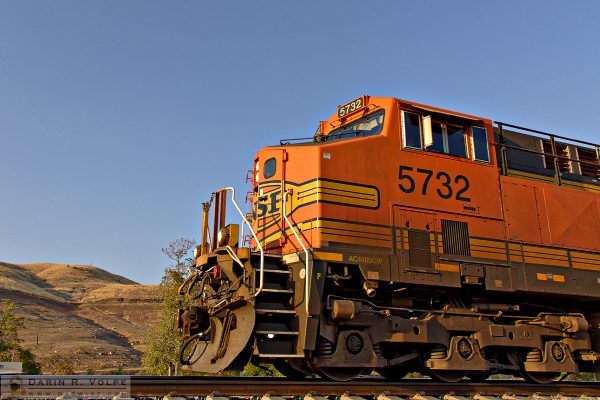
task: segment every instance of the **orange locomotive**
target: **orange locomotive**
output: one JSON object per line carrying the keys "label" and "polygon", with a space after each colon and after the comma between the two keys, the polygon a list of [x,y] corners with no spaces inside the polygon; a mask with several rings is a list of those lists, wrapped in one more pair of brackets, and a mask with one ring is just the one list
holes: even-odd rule
{"label": "orange locomotive", "polygon": [[[212,203],[205,203],[201,245],[196,249],[196,270],[179,289],[191,305],[178,316],[183,335],[180,360],[188,370],[212,372],[244,365],[251,357],[272,362],[286,375],[298,377],[315,374],[343,381],[374,370],[389,379],[397,379],[414,370],[444,381],[481,380],[496,372],[519,374],[534,382],[548,382],[562,374],[600,369],[600,272],[600,146],[469,115],[396,99],[363,96],[338,108],[337,114],[322,122],[311,140],[291,140],[260,150],[254,160],[251,214],[244,214],[237,205],[232,187],[216,191]],[[228,195],[243,219],[242,225],[224,223]],[[211,235],[208,218],[211,205],[215,208]]]}

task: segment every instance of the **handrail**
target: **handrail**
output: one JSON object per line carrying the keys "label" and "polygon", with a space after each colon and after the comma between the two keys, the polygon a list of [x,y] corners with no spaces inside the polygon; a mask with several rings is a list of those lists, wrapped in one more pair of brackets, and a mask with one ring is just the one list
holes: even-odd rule
{"label": "handrail", "polygon": [[[511,149],[516,151],[520,151],[532,154],[540,155],[544,157],[551,157],[553,162],[554,177],[558,185],[562,184],[562,173],[571,171],[561,171],[559,160],[578,164],[580,168],[583,165],[596,168],[600,168],[600,145],[545,132],[505,123],[499,121],[495,121],[498,131],[500,143],[492,143],[500,147],[501,157],[501,166],[503,175],[508,175],[508,168],[507,149]],[[541,140],[545,140],[550,142],[551,152],[534,150],[522,147],[512,146],[504,142],[504,127],[506,126],[528,132],[546,136],[549,138],[537,137]],[[557,152],[557,145],[555,139],[559,138],[571,143],[561,143],[570,146],[574,146],[574,143],[589,146],[587,149],[592,151],[589,147],[593,147],[596,154],[596,160],[593,161],[577,159],[562,155]]]}
{"label": "handrail", "polygon": [[235,199],[235,189],[232,187],[225,187],[218,190],[219,192],[224,191],[231,191],[231,199],[233,204],[242,218],[244,222],[248,227],[255,240],[260,252],[261,257],[260,258],[259,283],[259,287],[257,291],[252,295],[253,298],[257,296],[263,289],[264,281],[264,251],[262,246],[258,238],[251,225],[238,205]]}
{"label": "handrail", "polygon": [[573,142],[587,145],[593,147],[599,146],[600,144],[593,143],[563,136],[541,131],[515,125],[499,121],[493,121],[497,124],[501,124],[501,125],[517,129],[548,136],[553,136],[556,138]]}
{"label": "handrail", "polygon": [[286,201],[289,191],[282,191],[282,213],[283,217],[287,224],[290,228],[296,239],[302,248],[305,254],[305,304],[307,317],[310,317],[309,307],[310,291],[310,283],[312,276],[312,271],[309,271],[309,253],[302,240],[297,233],[287,216]]}

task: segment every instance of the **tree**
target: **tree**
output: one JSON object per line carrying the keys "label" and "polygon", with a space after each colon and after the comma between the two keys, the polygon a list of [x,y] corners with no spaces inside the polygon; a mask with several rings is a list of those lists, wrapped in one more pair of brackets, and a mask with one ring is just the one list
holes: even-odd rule
{"label": "tree", "polygon": [[73,363],[69,357],[59,354],[55,354],[50,357],[48,361],[50,368],[52,374],[59,375],[74,375],[74,367]]}
{"label": "tree", "polygon": [[178,289],[188,274],[194,262],[193,258],[186,256],[195,245],[194,241],[185,238],[181,238],[169,243],[167,247],[162,249],[163,253],[175,263],[166,268],[160,286],[160,290],[162,299],[160,316],[157,325],[149,331],[145,338],[146,346],[142,359],[142,364],[146,373],[151,374],[170,375],[177,374],[179,363],[179,346],[181,339],[181,335],[176,326],[175,321],[178,310],[184,306],[183,297],[179,295]]}
{"label": "tree", "polygon": [[20,346],[22,341],[18,335],[18,330],[24,327],[24,319],[15,313],[16,306],[13,302],[6,300],[0,300],[0,359],[4,361],[10,361],[15,353],[19,352],[21,348]]}
{"label": "tree", "polygon": [[16,314],[16,304],[8,300],[0,300],[0,361],[12,361],[14,356],[18,354],[23,366],[23,372],[26,374],[40,374],[40,365],[36,363],[33,353],[29,350],[21,348],[22,339],[18,335],[19,330],[24,328],[24,319]]}
{"label": "tree", "polygon": [[22,365],[23,373],[29,375],[37,375],[41,373],[41,369],[39,364],[35,361],[35,357],[31,351],[27,349],[21,349],[20,354],[20,358]]}

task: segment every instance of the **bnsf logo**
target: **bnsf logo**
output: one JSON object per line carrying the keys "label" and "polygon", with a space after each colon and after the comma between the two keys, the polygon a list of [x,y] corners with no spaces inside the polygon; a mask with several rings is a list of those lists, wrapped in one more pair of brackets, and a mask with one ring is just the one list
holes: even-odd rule
{"label": "bnsf logo", "polygon": [[253,203],[253,219],[268,217],[273,216],[280,211],[279,204],[281,191],[277,190],[258,197],[258,200]]}

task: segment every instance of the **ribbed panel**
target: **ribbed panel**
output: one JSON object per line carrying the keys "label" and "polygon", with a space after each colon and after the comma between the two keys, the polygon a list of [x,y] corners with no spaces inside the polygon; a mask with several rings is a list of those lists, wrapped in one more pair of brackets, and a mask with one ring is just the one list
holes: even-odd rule
{"label": "ribbed panel", "polygon": [[468,227],[467,222],[463,222],[441,219],[442,227],[442,233],[444,254],[448,254],[470,256],[470,247]]}
{"label": "ribbed panel", "polygon": [[428,232],[411,231],[408,232],[409,250],[409,262],[411,266],[423,268],[432,268],[430,240],[430,236]]}

